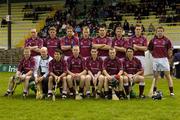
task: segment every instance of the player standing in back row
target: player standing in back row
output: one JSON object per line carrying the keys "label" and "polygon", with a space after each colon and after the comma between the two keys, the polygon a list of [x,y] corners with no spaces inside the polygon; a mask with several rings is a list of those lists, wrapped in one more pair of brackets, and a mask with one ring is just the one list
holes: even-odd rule
{"label": "player standing in back row", "polygon": [[130,42],[131,47],[133,47],[134,51],[134,56],[138,58],[141,62],[143,69],[145,68],[145,51],[147,50],[147,46],[148,44],[147,40],[142,34],[142,26],[140,25],[136,25],[135,28],[135,35],[129,39],[129,44]]}
{"label": "player standing in back row", "polygon": [[153,57],[153,68],[155,80],[154,91],[153,89],[154,93],[157,89],[157,83],[160,71],[164,71],[165,76],[168,81],[169,89],[171,97],[172,96],[174,96],[173,85],[173,81],[170,74],[170,66],[168,61],[168,57],[169,57],[172,50],[173,49],[171,41],[166,37],[164,35],[164,28],[162,27],[158,27],[156,30],[156,34],[154,38],[150,41],[148,48],[148,49],[151,53]]}
{"label": "player standing in back row", "polygon": [[103,25],[102,24],[99,28],[99,36],[93,39],[92,46],[97,49],[98,49],[99,53],[99,56],[104,60],[106,57],[107,59],[109,49],[111,48],[112,44],[112,40],[106,36],[107,31],[105,26]]}

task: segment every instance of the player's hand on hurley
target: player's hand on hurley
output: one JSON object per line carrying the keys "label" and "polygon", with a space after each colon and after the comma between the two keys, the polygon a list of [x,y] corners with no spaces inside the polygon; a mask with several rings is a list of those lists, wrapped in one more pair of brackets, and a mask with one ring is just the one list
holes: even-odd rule
{"label": "player's hand on hurley", "polygon": [[55,81],[59,80],[58,79],[58,76],[55,76]]}
{"label": "player's hand on hurley", "polygon": [[58,84],[61,79],[61,77],[59,76],[56,82],[57,82]]}
{"label": "player's hand on hurley", "polygon": [[107,78],[108,80],[112,80],[113,79],[112,76],[108,76]]}

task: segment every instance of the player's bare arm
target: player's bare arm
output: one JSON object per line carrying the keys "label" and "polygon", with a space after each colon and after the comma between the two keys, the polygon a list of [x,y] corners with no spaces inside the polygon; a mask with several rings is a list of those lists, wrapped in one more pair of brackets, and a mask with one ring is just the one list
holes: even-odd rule
{"label": "player's bare arm", "polygon": [[141,46],[134,44],[133,46],[135,50],[146,51],[147,50],[147,46]]}
{"label": "player's bare arm", "polygon": [[63,51],[70,50],[71,50],[71,46],[69,45],[65,46],[61,46],[61,48]]}
{"label": "player's bare arm", "polygon": [[125,52],[126,50],[126,48],[122,47],[115,46],[114,49],[115,47],[116,51]]}
{"label": "player's bare arm", "polygon": [[105,50],[109,50],[111,47],[112,46],[106,45],[105,45],[100,49]]}
{"label": "player's bare arm", "polygon": [[107,80],[111,80],[112,78],[107,72],[106,70],[103,70],[104,75],[109,79]]}
{"label": "player's bare arm", "polygon": [[97,49],[99,49],[105,46],[105,44],[93,44],[92,46],[96,48]]}

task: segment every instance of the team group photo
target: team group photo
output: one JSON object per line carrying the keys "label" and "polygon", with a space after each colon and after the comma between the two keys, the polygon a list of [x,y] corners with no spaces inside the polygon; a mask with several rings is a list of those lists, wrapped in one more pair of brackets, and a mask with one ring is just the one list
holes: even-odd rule
{"label": "team group photo", "polygon": [[[180,4],[178,1],[164,0],[121,0],[77,0],[43,1],[7,0],[7,3],[0,2],[0,11],[2,8],[2,18],[0,32],[0,37],[1,41],[0,48],[0,102],[2,109],[0,116],[3,120],[10,119],[18,119],[23,120],[28,119],[57,119],[80,120],[85,119],[90,120],[123,119],[132,120],[171,119],[179,120],[178,111],[179,107],[179,93],[180,65],[179,18]],[[6,10],[11,17],[7,16],[3,17]],[[30,112],[25,110],[31,111],[34,115],[30,118]],[[13,71],[10,71],[12,65],[14,67]],[[12,115],[5,115],[9,111]],[[157,111],[162,111],[159,116]],[[19,116],[21,110],[23,114]],[[18,10],[22,12],[14,12]],[[7,6],[8,9],[4,10]]]}

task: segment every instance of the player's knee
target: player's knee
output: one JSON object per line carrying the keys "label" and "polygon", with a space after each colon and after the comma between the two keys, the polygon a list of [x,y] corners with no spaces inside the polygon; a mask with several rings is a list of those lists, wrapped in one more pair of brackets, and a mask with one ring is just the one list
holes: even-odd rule
{"label": "player's knee", "polygon": [[85,80],[85,75],[81,75],[80,78],[80,80],[84,82]]}
{"label": "player's knee", "polygon": [[49,76],[49,82],[53,82],[53,76]]}
{"label": "player's knee", "polygon": [[105,77],[102,75],[100,75],[98,79],[100,81],[104,81]]}
{"label": "player's knee", "polygon": [[139,82],[144,82],[144,76],[140,76],[137,78],[141,81]]}
{"label": "player's knee", "polygon": [[124,76],[123,81],[124,83],[128,83],[129,81],[128,82],[128,77],[126,76]]}
{"label": "player's knee", "polygon": [[90,75],[86,75],[86,79],[85,77],[86,81],[90,81],[91,80],[91,76]]}
{"label": "player's knee", "polygon": [[70,80],[72,80],[72,76],[70,75],[68,75],[67,78],[68,82]]}

